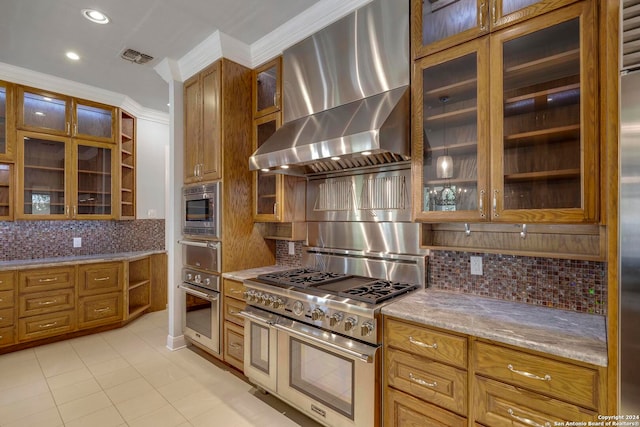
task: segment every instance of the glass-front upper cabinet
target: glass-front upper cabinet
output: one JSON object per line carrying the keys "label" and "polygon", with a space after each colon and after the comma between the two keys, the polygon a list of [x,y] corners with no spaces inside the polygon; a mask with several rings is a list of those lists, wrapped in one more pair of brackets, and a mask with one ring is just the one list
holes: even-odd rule
{"label": "glass-front upper cabinet", "polygon": [[578,0],[412,0],[411,13],[412,41],[413,57],[418,58],[436,52],[472,39],[482,35],[567,5]]}
{"label": "glass-front upper cabinet", "polygon": [[253,111],[254,119],[281,110],[281,56],[256,68],[253,72],[253,83],[252,87],[253,107]]}
{"label": "glass-front upper cabinet", "polygon": [[[258,170],[254,175],[254,220],[258,222],[277,222],[281,220],[283,207],[282,199],[283,195],[283,175],[271,172]],[[254,144],[253,151],[257,150],[281,125],[281,112],[276,112],[258,119],[254,120]]]}
{"label": "glass-front upper cabinet", "polygon": [[71,98],[62,95],[50,93],[34,89],[18,87],[18,128],[26,130],[44,132],[49,134],[62,135],[67,136],[71,135]]}
{"label": "glass-front upper cabinet", "polygon": [[14,129],[15,121],[13,103],[13,90],[14,88],[12,84],[0,81],[0,159],[13,160],[14,152],[14,140],[15,134]]}
{"label": "glass-front upper cabinet", "polygon": [[70,186],[68,170],[72,153],[70,138],[19,131],[18,136],[18,167],[17,218],[44,219],[71,219]]}
{"label": "glass-front upper cabinet", "polygon": [[115,142],[115,136],[117,132],[116,108],[109,106],[88,101],[80,100],[74,100],[73,117],[73,136],[76,137],[106,142]]}
{"label": "glass-front upper cabinet", "polygon": [[13,192],[14,188],[13,185],[13,164],[7,163],[0,163],[0,221],[13,220]]}
{"label": "glass-front upper cabinet", "polygon": [[76,171],[75,194],[75,202],[72,207],[73,218],[90,218],[95,219],[99,218],[108,219],[112,217],[113,195],[115,170],[114,172],[113,145],[86,141],[76,141],[75,146]]}
{"label": "glass-front upper cabinet", "polygon": [[493,93],[501,96],[492,96],[492,175],[492,220],[520,222],[588,222],[597,220],[598,180],[598,142],[596,136],[596,60],[593,54],[597,49],[595,37],[596,31],[592,2],[583,2],[555,12],[551,20],[548,16],[531,19],[526,25],[491,35],[491,63],[492,69],[490,86]]}
{"label": "glass-front upper cabinet", "polygon": [[420,191],[421,202],[414,204],[414,218],[425,221],[456,220],[478,221],[487,218],[486,194],[488,189],[488,178],[487,163],[489,123],[488,97],[488,55],[489,41],[487,36],[424,58],[415,63],[413,80],[415,97],[413,109],[422,113],[422,120],[414,120],[414,152],[422,156],[413,165],[413,183]]}

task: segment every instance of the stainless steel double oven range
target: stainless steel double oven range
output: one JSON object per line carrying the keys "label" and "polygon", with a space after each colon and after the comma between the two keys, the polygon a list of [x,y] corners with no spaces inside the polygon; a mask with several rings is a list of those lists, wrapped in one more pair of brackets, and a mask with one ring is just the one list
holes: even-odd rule
{"label": "stainless steel double oven range", "polygon": [[220,182],[186,186],[183,190],[183,235],[186,237],[178,242],[182,245],[182,283],[177,286],[184,291],[184,322],[183,329],[185,337],[194,344],[220,356],[221,350],[220,338],[221,334],[221,300],[220,296],[221,250],[219,229],[220,211],[219,204]]}

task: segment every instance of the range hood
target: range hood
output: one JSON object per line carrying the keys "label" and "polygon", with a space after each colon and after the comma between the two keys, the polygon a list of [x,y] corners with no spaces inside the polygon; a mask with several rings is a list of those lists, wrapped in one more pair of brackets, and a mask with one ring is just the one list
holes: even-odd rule
{"label": "range hood", "polygon": [[249,165],[251,170],[266,170],[295,175],[320,173],[406,161],[410,156],[409,21],[409,8],[406,1],[375,0],[285,51],[283,57],[284,124],[250,156]]}

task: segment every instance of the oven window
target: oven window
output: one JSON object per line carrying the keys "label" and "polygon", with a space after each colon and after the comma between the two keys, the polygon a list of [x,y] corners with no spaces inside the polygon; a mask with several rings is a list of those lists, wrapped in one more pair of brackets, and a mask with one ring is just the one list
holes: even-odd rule
{"label": "oven window", "polygon": [[270,331],[269,328],[263,326],[252,322],[250,331],[251,335],[250,344],[251,348],[250,355],[250,365],[267,374],[269,374],[269,335]]}
{"label": "oven window", "polygon": [[354,361],[294,338],[290,336],[290,386],[323,404],[352,419],[354,415]]}
{"label": "oven window", "polygon": [[186,210],[185,217],[186,221],[209,222],[213,220],[212,215],[212,211],[210,201],[209,199],[198,199],[196,200],[186,200]]}
{"label": "oven window", "polygon": [[212,338],[212,305],[211,301],[190,294],[186,294],[186,327],[210,339]]}

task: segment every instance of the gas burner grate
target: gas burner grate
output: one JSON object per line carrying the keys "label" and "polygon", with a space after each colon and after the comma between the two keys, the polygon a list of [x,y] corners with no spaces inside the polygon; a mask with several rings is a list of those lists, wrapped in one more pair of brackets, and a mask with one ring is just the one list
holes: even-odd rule
{"label": "gas burner grate", "polygon": [[360,301],[372,304],[378,304],[389,299],[416,289],[419,285],[413,284],[387,281],[383,280],[379,280],[365,285],[349,289],[339,292],[339,296],[350,298],[354,300]]}
{"label": "gas burner grate", "polygon": [[309,268],[302,268],[300,269],[288,270],[280,272],[270,273],[260,275],[256,278],[267,283],[281,285],[299,287],[303,288],[323,284],[331,283],[345,278],[350,276],[340,273],[327,272]]}

